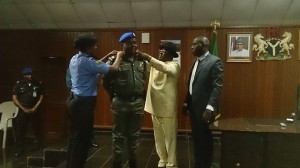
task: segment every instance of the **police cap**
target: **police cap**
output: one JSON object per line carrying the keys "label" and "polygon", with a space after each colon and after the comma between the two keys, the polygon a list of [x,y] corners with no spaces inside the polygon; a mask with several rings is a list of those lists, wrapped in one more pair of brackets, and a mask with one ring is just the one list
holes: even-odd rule
{"label": "police cap", "polygon": [[125,33],[120,37],[119,42],[121,42],[123,43],[127,40],[131,40],[129,39],[135,38],[136,34],[135,36],[135,33],[131,32],[127,32]]}
{"label": "police cap", "polygon": [[25,74],[33,73],[32,72],[32,68],[30,67],[25,67],[24,69],[23,67],[22,74],[26,75]]}

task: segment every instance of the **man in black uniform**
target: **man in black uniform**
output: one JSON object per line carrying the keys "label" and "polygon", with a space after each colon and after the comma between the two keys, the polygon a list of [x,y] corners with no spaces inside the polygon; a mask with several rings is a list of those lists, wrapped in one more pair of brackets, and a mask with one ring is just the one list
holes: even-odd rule
{"label": "man in black uniform", "polygon": [[144,82],[145,78],[146,66],[145,62],[139,59],[136,52],[137,50],[137,46],[134,32],[127,32],[120,37],[119,42],[123,42],[123,49],[124,55],[121,63],[119,67],[119,71],[111,75],[105,76],[103,82],[104,87],[109,93],[111,97],[111,109],[113,121],[112,137],[113,141],[113,168],[122,168],[122,155],[124,151],[124,145],[125,139],[127,139],[127,143],[129,158],[129,168],[137,168],[136,157],[137,159],[136,153],[138,145],[138,139],[140,131],[142,124],[144,112],[145,95]]}
{"label": "man in black uniform", "polygon": [[16,145],[15,156],[18,157],[22,152],[25,140],[25,138],[28,126],[28,122],[30,121],[36,137],[38,147],[42,147],[42,136],[40,127],[41,127],[40,123],[39,112],[39,107],[43,99],[44,92],[43,87],[41,82],[33,79],[32,74],[32,67],[25,67],[22,72],[24,79],[16,82],[14,86],[12,99],[15,104],[19,107],[19,112],[14,122],[15,127],[16,125]]}

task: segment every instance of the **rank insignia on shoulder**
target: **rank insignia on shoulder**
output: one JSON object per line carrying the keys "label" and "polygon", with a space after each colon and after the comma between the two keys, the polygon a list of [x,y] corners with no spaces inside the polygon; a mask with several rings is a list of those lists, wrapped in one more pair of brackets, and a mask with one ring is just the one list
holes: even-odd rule
{"label": "rank insignia on shoulder", "polygon": [[140,66],[139,64],[140,68],[142,68],[143,70],[144,66],[144,62],[140,62]]}

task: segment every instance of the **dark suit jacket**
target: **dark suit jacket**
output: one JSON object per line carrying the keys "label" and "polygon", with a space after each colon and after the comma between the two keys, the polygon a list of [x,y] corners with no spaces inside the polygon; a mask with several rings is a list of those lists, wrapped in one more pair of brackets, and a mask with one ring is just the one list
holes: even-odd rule
{"label": "dark suit jacket", "polygon": [[[211,105],[214,109],[214,113],[217,114],[218,112],[219,99],[223,83],[222,77],[223,75],[223,64],[220,58],[214,55],[208,54],[200,63],[200,65],[195,74],[195,75],[192,87],[193,91],[191,96],[188,91],[185,101],[186,101],[189,111],[195,114],[198,119],[202,119],[203,112],[205,111],[207,104]],[[190,72],[188,86],[189,86],[191,75],[195,62],[194,63]]]}

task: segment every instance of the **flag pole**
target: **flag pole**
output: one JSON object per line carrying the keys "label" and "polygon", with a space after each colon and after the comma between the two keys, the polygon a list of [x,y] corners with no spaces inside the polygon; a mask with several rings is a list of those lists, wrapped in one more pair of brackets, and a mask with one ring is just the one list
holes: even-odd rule
{"label": "flag pole", "polygon": [[[211,50],[212,55],[214,55],[218,57],[219,56],[218,52],[217,39],[217,27],[220,27],[220,21],[216,20],[215,19],[212,23],[211,21],[211,26],[213,27],[213,31],[212,44],[212,50],[211,48],[212,52]],[[214,122],[214,125],[218,125],[218,121],[216,121],[220,118],[221,114],[221,110],[219,105],[218,108],[218,115],[216,115],[214,119],[215,119],[216,122]]]}
{"label": "flag pole", "polygon": [[220,27],[220,21],[219,21],[215,19],[212,23],[211,21],[211,26],[213,26],[213,32],[215,32],[216,34],[217,30],[216,32],[217,26]]}
{"label": "flag pole", "polygon": [[216,56],[218,56],[218,52],[217,41],[217,27],[220,26],[220,21],[216,20],[215,19],[212,23],[211,21],[211,26],[213,27],[213,31],[212,44],[211,53]]}

